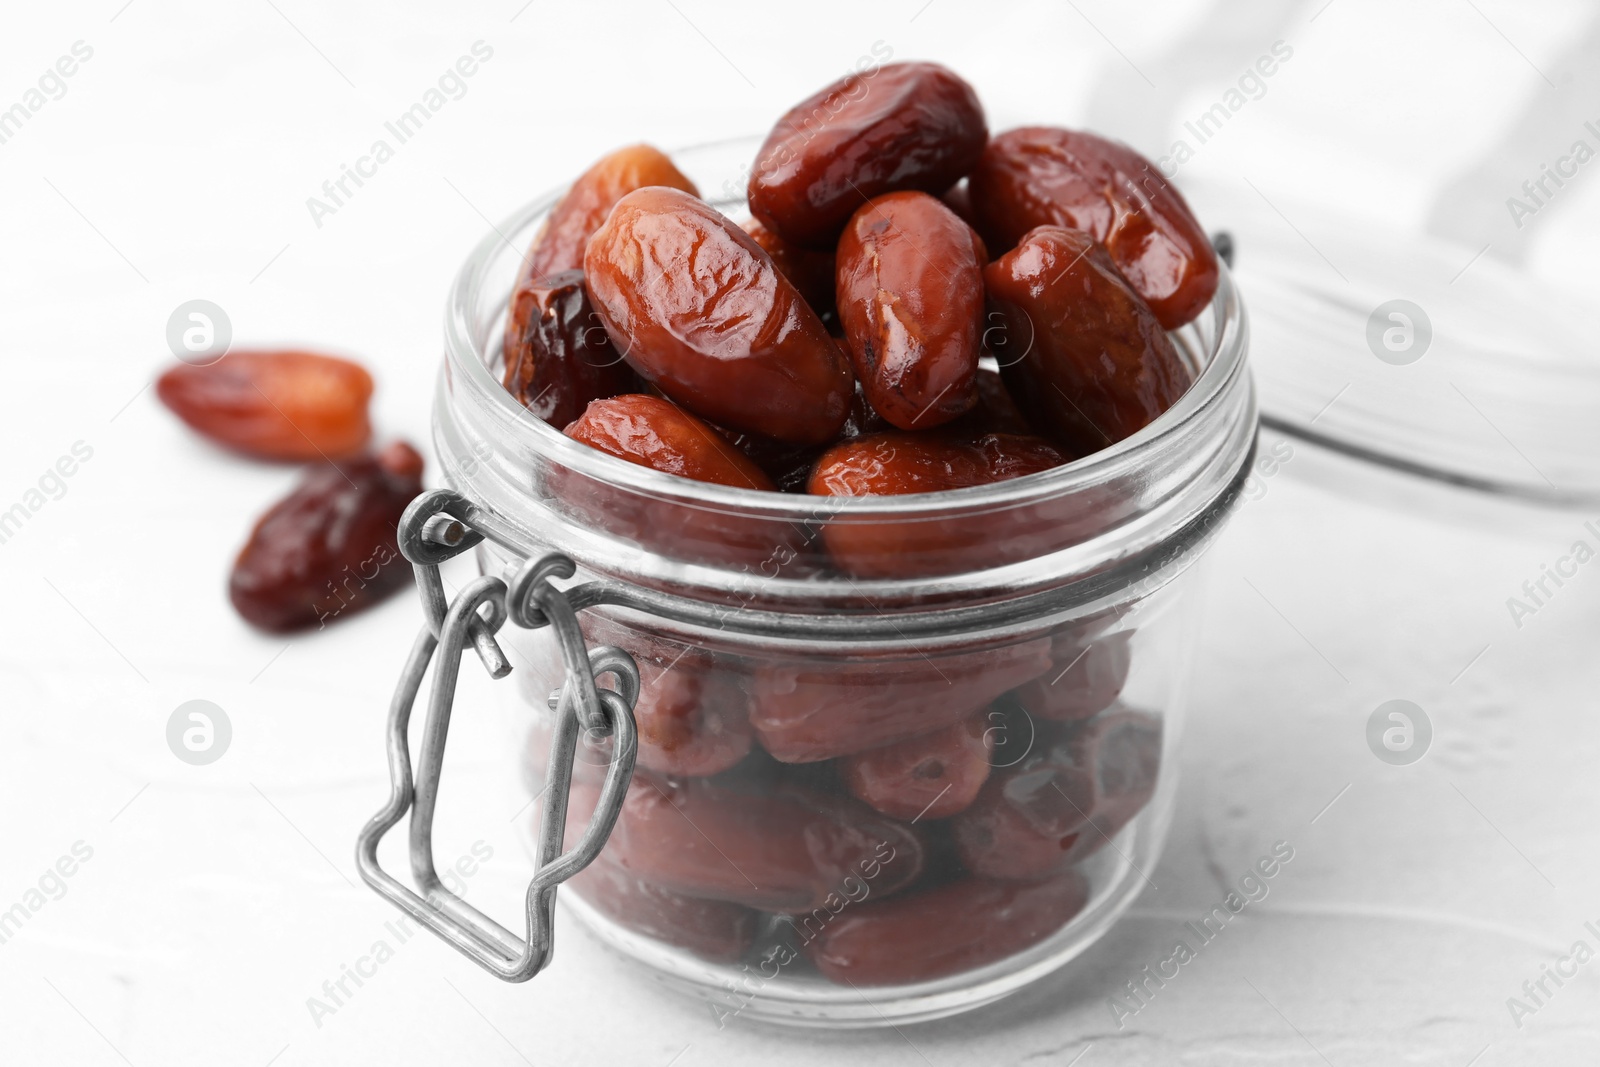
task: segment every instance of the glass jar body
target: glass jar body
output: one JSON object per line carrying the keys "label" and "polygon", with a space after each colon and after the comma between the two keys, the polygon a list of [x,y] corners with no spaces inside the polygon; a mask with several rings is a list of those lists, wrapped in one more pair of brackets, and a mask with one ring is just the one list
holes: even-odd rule
{"label": "glass jar body", "polygon": [[[673,986],[703,999],[719,1023],[738,1017],[843,1026],[936,1018],[990,1002],[1067,963],[1103,934],[1149,881],[1172,818],[1189,652],[1203,597],[1203,563],[1145,595],[1017,628],[972,628],[931,640],[834,642],[758,639],[598,608],[579,616],[588,644],[624,648],[641,667],[639,762],[623,813],[601,858],[560,892],[565,909],[612,947],[652,968]],[[563,684],[561,653],[548,629],[501,633],[515,666],[510,692],[526,835],[534,833],[552,732],[551,694]],[[587,821],[610,751],[603,738],[578,746],[568,839]],[[515,559],[497,549],[483,549],[484,572],[499,573]]]}
{"label": "glass jar body", "polygon": [[[558,900],[604,941],[710,1005],[713,1016],[832,1026],[869,1026],[949,1015],[996,999],[1071,960],[1104,933],[1149,880],[1172,814],[1187,665],[1202,599],[1202,556],[1235,503],[1253,446],[1256,414],[1246,367],[1244,313],[1226,277],[1210,310],[1173,336],[1197,379],[1187,396],[1148,428],[1093,457],[998,486],[911,497],[844,501],[707,486],[658,474],[588,450],[524,414],[497,382],[500,320],[518,258],[555,194],[506,223],[471,257],[454,290],[435,418],[435,443],[449,485],[494,513],[509,534],[478,548],[486,574],[553,552],[576,561],[571,586],[595,582],[639,594],[579,612],[587,644],[623,648],[640,668],[638,769],[614,831],[599,859],[561,890]],[[500,633],[510,655],[518,785],[529,802],[541,796],[563,658],[549,629]],[[675,154],[709,200],[736,218],[742,205],[738,168],[756,149],[745,140]],[[568,841],[587,820],[611,752],[604,737],[579,743],[569,807]],[[841,530],[853,546],[885,546],[853,575],[828,548]],[[528,804],[525,828],[531,837],[539,808]]]}

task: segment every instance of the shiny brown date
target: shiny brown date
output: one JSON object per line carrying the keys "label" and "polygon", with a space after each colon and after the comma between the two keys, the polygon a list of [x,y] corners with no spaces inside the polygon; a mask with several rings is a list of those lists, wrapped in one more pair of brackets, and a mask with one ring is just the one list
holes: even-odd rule
{"label": "shiny brown date", "polygon": [[948,69],[932,63],[899,63],[845,76],[800,103],[779,119],[758,153],[747,188],[751,213],[787,240],[810,247],[830,248],[848,219],[864,201],[890,191],[912,189],[939,195],[976,164],[988,136],[983,112],[973,88]]}
{"label": "shiny brown date", "polygon": [[1056,932],[1080,912],[1087,900],[1088,885],[1075,871],[1035,884],[1006,883],[970,877],[882,902],[871,901],[845,909],[801,948],[821,973],[833,982],[858,986],[896,985],[931,980],[992,963],[1028,948]]}
{"label": "shiny brown date", "polygon": [[155,385],[159,399],[193,429],[223,445],[251,456],[273,460],[329,460],[352,454],[365,446],[370,436],[368,405],[374,383],[365,369],[347,360],[305,351],[233,351],[210,365],[180,364],[162,374]]}
{"label": "shiny brown date", "polygon": [[682,653],[666,664],[640,658],[641,691],[634,711],[638,732],[638,765],[661,774],[709,776],[733,767],[751,750],[752,732],[748,715],[748,697],[726,671],[696,653]]}
{"label": "shiny brown date", "polygon": [[701,200],[673,189],[649,188],[625,195],[591,241],[584,262],[590,297],[613,342],[636,371],[677,403],[716,424],[797,444],[824,444],[835,437],[849,414],[853,379],[846,359],[797,290],[749,235]]}
{"label": "shiny brown date", "polygon": [[514,295],[530,282],[539,282],[551,274],[582,268],[588,242],[620,198],[635,189],[658,185],[672,187],[697,196],[696,186],[676,168],[668,157],[650,145],[640,144],[619,149],[600,159],[575,181],[569,190],[547,215],[520,267],[513,290],[504,338],[506,365],[512,363],[511,345],[527,328],[531,306],[516,300]]}
{"label": "shiny brown date", "polygon": [[295,490],[261,517],[235,562],[229,580],[230,601],[249,623],[268,631],[287,632],[312,627],[369,607],[412,581],[412,567],[398,552],[396,527],[406,507],[421,491],[422,457],[406,443],[395,442],[378,453],[311,467]]}
{"label": "shiny brown date", "polygon": [[[1046,470],[1068,461],[1066,456],[1049,442],[1037,437],[989,433],[973,436],[940,430],[922,434],[893,431],[857,437],[831,448],[818,459],[807,487],[812,494],[847,497],[884,496],[934,492],[990,484]],[[967,570],[983,562],[993,566],[1003,561],[994,549],[998,534],[1005,532],[988,514],[974,518],[852,521],[845,516],[827,521],[822,537],[836,565],[854,577],[895,578]],[[1015,544],[1001,551],[1013,553],[1032,547]]]}
{"label": "shiny brown date", "polygon": [[994,775],[976,800],[952,824],[963,866],[977,875],[1006,879],[1028,879],[1047,876],[1065,869],[1069,852],[1076,846],[1093,813],[1095,797],[1093,773],[1077,764],[1075,755],[1064,739],[1041,732],[1034,742],[1037,747],[1016,765]]}
{"label": "shiny brown date", "polygon": [[1074,729],[1042,725],[1037,747],[1013,767],[992,775],[975,802],[953,820],[954,833],[963,865],[972,873],[992,878],[1030,880],[1055,875],[1099,850],[1137,814],[1153,795],[1160,763],[1161,729],[1158,719],[1138,713],[1115,710]]}
{"label": "shiny brown date", "polygon": [[1088,829],[1066,861],[1075,863],[1093,854],[1103,847],[1144,808],[1154,794],[1158,781],[1162,755],[1162,724],[1160,719],[1139,712],[1114,710],[1097,717],[1086,724],[1076,742],[1095,776],[1096,798]]}
{"label": "shiny brown date", "polygon": [[713,428],[668,401],[642,394],[630,394],[591,402],[580,417],[565,428],[566,435],[599,450],[641,466],[690,479],[741,488],[772,490],[774,485],[760,469]]}
{"label": "shiny brown date", "polygon": [[988,145],[968,181],[969,195],[980,231],[995,244],[996,254],[1015,245],[1029,231],[1040,225],[1064,226],[1086,232],[1108,250],[1110,257],[1166,329],[1174,329],[1196,317],[1212,299],[1218,282],[1217,258],[1205,234],[1178,190],[1147,160],[1126,146],[1085,132],[1049,127],[1025,127],[997,135]]}
{"label": "shiny brown date", "polygon": [[819,250],[802,247],[787,241],[756,219],[750,219],[742,227],[772,260],[777,269],[793,284],[810,307],[820,316],[826,316],[835,310],[835,262],[833,249]]}
{"label": "shiny brown date", "polygon": [[986,717],[980,714],[946,728],[841,759],[839,775],[851,794],[884,814],[904,820],[935,820],[948,817],[966,808],[978,794],[989,774],[991,747]]}
{"label": "shiny brown date", "polygon": [[983,268],[986,258],[981,239],[935,197],[913,191],[879,195],[854,213],[839,240],[836,261],[836,294],[839,313],[857,377],[874,409],[899,429],[928,429],[946,423],[972,408],[977,399],[975,381],[984,311]]}
{"label": "shiny brown date", "polygon": [[578,178],[556,206],[550,212],[526,258],[521,278],[537,280],[556,272],[582,268],[587,244],[621,198],[634,190],[652,186],[665,186],[698,196],[697,186],[677,169],[668,156],[648,144],[638,144],[616,150],[600,159]]}
{"label": "shiny brown date", "polygon": [[1091,718],[1110,707],[1120,694],[1128,676],[1131,661],[1129,643],[1132,633],[1119,633],[1085,645],[1058,637],[1053,644],[1051,670],[1013,691],[1012,698],[1031,715],[1044,720],[1073,721]]}
{"label": "shiny brown date", "polygon": [[[759,913],[747,908],[726,902],[693,898],[667,890],[631,875],[602,857],[573,878],[569,884],[589,903],[612,920],[633,931],[684,949],[713,962],[735,962],[753,945]],[[568,842],[575,840],[574,832],[581,833],[581,826],[569,831]]]}
{"label": "shiny brown date", "polygon": [[526,281],[514,292],[510,323],[522,323],[519,336],[506,335],[504,349],[506,388],[535,416],[561,430],[579,417],[589,401],[640,391],[642,383],[611,344],[607,333],[588,301],[581,270],[569,270]]}
{"label": "shiny brown date", "polygon": [[822,495],[845,496],[873,496],[931,492],[989,484],[1049,469],[1066,461],[1061,452],[1041,438],[991,432],[970,438],[940,434],[920,434],[889,431],[861,436],[830,449],[821,458],[811,481],[811,491]]}
{"label": "shiny brown date", "polygon": [[863,751],[947,727],[969,717],[1000,694],[1048,669],[1049,642],[1041,639],[997,648],[935,654],[908,659],[876,659],[863,657],[846,664],[795,663],[766,665],[757,671],[752,682],[752,723],[764,749],[780,761],[805,763]]}
{"label": "shiny brown date", "polygon": [[[795,794],[763,794],[726,788],[703,779],[667,779],[637,773],[603,856],[633,876],[683,895],[733,902],[770,911],[799,913],[823,906],[847,878],[863,878],[884,896],[913,882],[924,867],[923,848],[914,831],[851,801],[810,803]],[[580,811],[593,809],[592,785],[574,785],[574,803]]]}
{"label": "shiny brown date", "polygon": [[[696,506],[691,485],[679,490],[637,488],[609,475],[585,473],[558,463],[540,480],[538,491],[582,523],[666,557],[743,570],[767,579],[811,564],[810,534],[801,524],[726,508]],[[689,479],[743,489],[774,490],[769,478],[715,428],[658,396],[629,394],[593,402],[564,432],[573,439],[634,464]]]}
{"label": "shiny brown date", "polygon": [[990,314],[989,340],[1012,395],[1042,433],[1077,455],[1093,452],[1128,437],[1156,418],[1180,397],[1190,383],[1189,374],[1159,322],[1100,247],[1083,231],[1045,225],[1028,233],[1017,247],[984,269]]}

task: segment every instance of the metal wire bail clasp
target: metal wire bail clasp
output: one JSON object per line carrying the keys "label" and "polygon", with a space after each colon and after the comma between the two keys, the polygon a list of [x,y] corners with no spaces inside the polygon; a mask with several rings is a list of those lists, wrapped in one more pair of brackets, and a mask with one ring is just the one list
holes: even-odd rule
{"label": "metal wire bail clasp", "polygon": [[[454,491],[438,490],[422,494],[408,508],[397,531],[401,551],[413,562],[426,620],[411,650],[390,707],[386,734],[392,791],[386,806],[365,825],[357,842],[357,864],[363,880],[392,903],[497,977],[516,983],[533,977],[548,963],[552,953],[553,911],[557,887],[594,861],[614,827],[634,769],[638,741],[632,710],[640,691],[637,665],[625,651],[608,646],[587,650],[571,603],[548,579],[573,576],[575,568],[568,558],[556,554],[522,563],[508,581],[486,575],[468,583],[453,602],[446,602],[438,564],[480,543],[485,535],[473,526],[477,508]],[[524,628],[552,626],[562,653],[566,676],[557,705],[537,842],[536,869],[527,891],[525,933],[520,938],[444,887],[435,869],[431,834],[440,774],[462,654],[469,641],[493,678],[503,677],[512,669],[494,636],[508,619]],[[595,811],[576,846],[562,852],[573,763],[579,732],[612,737],[612,754]],[[410,809],[409,848],[414,890],[382,870],[377,857],[379,842]],[[438,649],[414,783],[408,737],[411,710]],[[612,674],[616,690],[597,688],[597,676]]]}

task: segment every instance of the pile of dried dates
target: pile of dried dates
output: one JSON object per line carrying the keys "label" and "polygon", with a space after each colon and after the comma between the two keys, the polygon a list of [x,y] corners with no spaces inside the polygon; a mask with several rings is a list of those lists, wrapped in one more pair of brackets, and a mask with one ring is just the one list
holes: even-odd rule
{"label": "pile of dried dates", "polygon": [[[749,220],[733,220],[708,203],[665,154],[641,144],[596,162],[549,213],[514,285],[503,338],[503,384],[534,415],[596,450],[663,473],[728,487],[835,497],[895,496],[975,487],[1043,472],[1123,440],[1162,415],[1192,383],[1170,335],[1210,305],[1220,274],[1214,250],[1180,195],[1149,162],[1119,143],[1065,128],[1025,127],[991,137],[973,88],[938,64],[901,63],[850,74],[779,118],[749,172]],[[623,925],[718,961],[802,955],[828,979],[874,986],[938,978],[999,960],[1050,936],[1083,908],[1090,889],[1079,865],[1105,847],[1154,795],[1162,750],[1161,720],[1118,701],[1130,668],[1130,634],[1083,622],[1033,640],[917,656],[769,660],[680,647],[602,619],[585,620],[589,640],[626,647],[641,665],[638,770],[610,844],[575,884],[588,901]],[[821,565],[854,577],[903,578],[975,565],[993,540],[992,519],[822,526]],[[698,522],[694,538],[734,564],[773,546],[717,510],[679,521],[555,481],[544,489],[647,543],[674,521]],[[591,813],[605,756],[602,744],[577,777],[571,811],[574,831]],[[771,947],[775,921],[791,930]]]}
{"label": "pile of dried dates", "polygon": [[[746,962],[771,979],[801,959],[841,985],[898,985],[943,977],[998,961],[1054,934],[1084,908],[1091,886],[1080,866],[1103,851],[1153,797],[1160,778],[1163,721],[1119,701],[1132,662],[1127,632],[1082,639],[1093,627],[1079,624],[1048,637],[1003,646],[900,657],[769,659],[689,648],[598,618],[584,624],[589,641],[627,647],[640,666],[637,766],[622,811],[604,851],[571,885],[594,907],[621,925],[717,962]],[[610,750],[608,740],[580,744],[568,813],[567,841],[577,840],[593,813]],[[536,783],[548,752],[542,733],[530,745],[527,764]]]}
{"label": "pile of dried dates", "polygon": [[[977,96],[965,81],[935,63],[900,63],[850,75],[799,104],[780,119],[756,156],[747,188],[751,218],[741,224],[709,205],[667,156],[644,144],[621,149],[591,166],[549,214],[522,266],[509,306],[503,344],[503,383],[533,414],[596,449],[658,471],[726,486],[837,497],[887,496],[965,488],[1033,474],[1095,452],[1140,430],[1172,405],[1192,382],[1169,334],[1208,307],[1219,280],[1216,254],[1179,193],[1141,156],[1117,142],[1065,128],[1024,127],[990,138]],[[958,569],[987,531],[954,523],[932,544],[912,525],[823,528],[824,564],[858,577],[907,577]],[[629,513],[621,503],[595,521],[657,543],[671,516]],[[696,537],[700,547],[749,540],[771,552],[774,535],[741,536],[725,527]]]}

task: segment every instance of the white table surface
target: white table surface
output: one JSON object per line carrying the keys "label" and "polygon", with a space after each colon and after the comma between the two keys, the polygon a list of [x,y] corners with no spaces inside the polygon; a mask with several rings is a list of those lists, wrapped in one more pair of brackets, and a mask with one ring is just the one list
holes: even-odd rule
{"label": "white table surface", "polygon": [[[1130,916],[1075,966],[1002,1004],[946,1023],[834,1036],[735,1025],[723,1029],[564,922],[554,969],[527,986],[503,986],[425,935],[407,942],[334,1014],[315,1020],[306,1002],[385,934],[391,910],[354,878],[352,839],[386,793],[380,720],[420,612],[409,595],[315,636],[281,640],[251,632],[226,606],[224,576],[254,516],[295,481],[293,469],[247,464],[202,444],[159,406],[146,386],[166,360],[163,325],[177,303],[204,296],[229,311],[238,343],[302,342],[358,355],[375,370],[380,432],[425,443],[444,287],[487,225],[613,146],[645,138],[666,147],[765,128],[775,114],[885,41],[898,58],[940,58],[977,83],[997,128],[1031,119],[1094,124],[1152,151],[1275,39],[1292,40],[1296,58],[1194,163],[1195,173],[1330,202],[1411,232],[1446,236],[1593,292],[1600,177],[1577,179],[1523,232],[1510,227],[1502,200],[1566,144],[1567,94],[1595,85],[1595,16],[1578,3],[1532,5],[1229,4],[1227,21],[1201,4],[1115,5],[812,4],[795,20],[694,0],[612,5],[490,3],[317,6],[297,0],[108,0],[10,10],[0,45],[0,109],[81,39],[94,54],[0,151],[0,301],[6,327],[0,508],[9,507],[80,440],[94,453],[0,550],[1,911],[21,901],[62,855],[93,851],[0,950],[0,1064],[363,1064],[1080,1063],[1501,1065],[1594,1063],[1600,1044],[1600,962],[1591,961],[1518,1027],[1505,1002],[1599,925],[1600,565],[1586,566],[1518,629],[1505,602],[1600,520],[1600,510],[1548,510],[1491,500],[1364,468],[1301,443],[1216,547],[1171,844]],[[513,834],[505,724],[487,678],[468,664],[437,838],[446,857],[481,841],[494,852],[470,884],[479,905],[513,915],[529,868]],[[1106,1001],[1281,838],[1297,851],[1270,891],[1120,1029]],[[494,55],[412,142],[318,229],[304,203],[479,39]],[[1428,755],[1406,768],[1379,762],[1364,741],[1370,711],[1397,696],[1425,707],[1436,733]],[[225,708],[235,736],[219,762],[193,768],[167,750],[164,726],[176,705],[199,697]]]}

